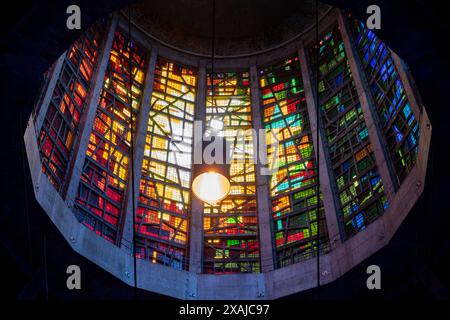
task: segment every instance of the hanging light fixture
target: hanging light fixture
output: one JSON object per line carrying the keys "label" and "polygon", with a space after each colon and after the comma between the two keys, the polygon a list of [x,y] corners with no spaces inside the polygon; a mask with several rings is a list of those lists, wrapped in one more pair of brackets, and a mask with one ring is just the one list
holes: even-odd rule
{"label": "hanging light fixture", "polygon": [[219,201],[225,198],[228,194],[230,190],[230,183],[227,177],[220,173],[212,169],[208,171],[201,174],[194,179],[192,187],[195,194],[199,199],[205,202],[210,203],[214,203]]}
{"label": "hanging light fixture", "polygon": [[[212,136],[210,141],[202,141],[202,163],[193,165],[194,176],[192,184],[193,193],[201,200],[208,203],[215,203],[225,198],[230,193],[230,172],[229,155],[226,141],[224,138],[217,136]],[[211,148],[210,157],[216,162],[205,161],[205,149],[207,152],[207,148]],[[217,150],[219,153],[215,154]]]}
{"label": "hanging light fixture", "polygon": [[[210,203],[214,203],[223,199],[229,194],[231,186],[230,183],[230,169],[227,144],[225,138],[218,136],[223,128],[223,121],[212,118],[210,124],[211,142],[202,141],[202,164],[194,164],[193,170],[194,174],[192,185],[192,190],[196,197],[205,202]],[[211,65],[211,76],[210,80],[211,86],[211,102],[214,106],[214,84],[215,34],[215,0],[212,0],[212,42]],[[215,145],[216,149],[220,147],[223,157],[216,158],[213,150],[212,157],[221,161],[213,163],[204,163],[205,150],[210,143]]]}

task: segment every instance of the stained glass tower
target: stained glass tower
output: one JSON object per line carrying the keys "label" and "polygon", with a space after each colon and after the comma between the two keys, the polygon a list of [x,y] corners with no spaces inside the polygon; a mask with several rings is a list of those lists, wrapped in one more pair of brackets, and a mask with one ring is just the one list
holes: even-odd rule
{"label": "stained glass tower", "polygon": [[[246,56],[221,56],[213,67],[209,57],[167,45],[133,25],[130,39],[126,16],[117,13],[94,24],[58,59],[46,73],[25,138],[36,199],[74,249],[126,283],[133,284],[136,276],[138,285],[144,289],[186,299],[272,299],[307,289],[333,281],[385,245],[393,235],[423,190],[431,130],[430,124],[406,64],[360,21],[336,9],[329,9],[321,21],[317,40],[313,29],[271,50],[256,51]],[[217,203],[204,203],[192,193],[191,186],[194,175],[194,141],[213,129],[230,144],[230,194]],[[198,132],[194,129],[199,124],[205,129]]]}

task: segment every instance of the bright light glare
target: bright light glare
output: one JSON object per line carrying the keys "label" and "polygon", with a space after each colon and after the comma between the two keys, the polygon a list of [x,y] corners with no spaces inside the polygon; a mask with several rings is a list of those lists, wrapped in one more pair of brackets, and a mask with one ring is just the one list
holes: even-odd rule
{"label": "bright light glare", "polygon": [[210,126],[214,129],[218,131],[221,131],[223,129],[223,125],[224,126],[222,121],[215,119],[211,119],[210,124]]}
{"label": "bright light glare", "polygon": [[224,176],[216,172],[210,171],[201,174],[195,178],[192,184],[192,189],[196,196],[201,200],[205,202],[212,203],[216,202],[221,200],[227,196],[230,190],[230,183],[228,179]]}

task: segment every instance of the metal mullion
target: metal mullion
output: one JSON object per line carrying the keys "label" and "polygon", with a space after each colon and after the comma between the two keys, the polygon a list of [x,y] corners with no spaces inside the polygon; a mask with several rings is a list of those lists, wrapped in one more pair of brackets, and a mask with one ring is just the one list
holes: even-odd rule
{"label": "metal mullion", "polygon": [[[116,107],[116,101],[119,101],[119,103],[122,103],[120,99],[113,93],[109,92],[109,90],[104,90],[108,93],[111,94],[111,97],[106,97],[102,94],[101,98],[102,98],[109,101],[107,106],[104,107],[106,108],[98,108],[96,112],[96,117],[99,117],[101,113],[103,113],[111,119],[111,125],[106,125],[111,128],[113,121],[117,122],[125,127],[129,127],[129,119],[122,119],[117,115],[113,112],[109,112],[108,108],[115,109]],[[127,104],[123,103],[125,107],[129,107]],[[132,114],[131,113],[130,117],[134,115]]]}
{"label": "metal mullion", "polygon": [[394,108],[395,110],[394,112],[387,123],[386,124],[382,126],[383,132],[387,132],[389,130],[388,129],[392,128],[393,122],[397,120],[398,115],[402,112],[402,108],[408,103],[406,96],[404,94],[404,99],[400,99],[396,104]]}
{"label": "metal mullion", "polygon": [[[332,167],[336,169],[338,168],[344,163],[352,159],[357,160],[354,158],[355,150],[354,152],[355,149],[359,151],[358,152],[367,147],[370,143],[369,141],[369,143],[356,146],[358,147],[353,149],[350,146],[349,149],[351,151],[342,156],[341,153],[335,156],[340,158],[340,159],[335,166]],[[332,160],[335,158],[333,155]]]}
{"label": "metal mullion", "polygon": [[[90,192],[94,192],[97,195],[105,199],[106,200],[106,190],[108,188],[116,189],[112,186],[108,186],[107,182],[107,178],[106,176],[105,187],[105,191],[102,190],[95,185],[93,185],[93,183],[92,178],[89,182],[85,182],[82,178],[80,181]],[[111,200],[108,196],[108,201],[110,202],[120,208],[121,204],[112,199]]]}
{"label": "metal mullion", "polygon": [[[341,172],[342,171],[340,167],[342,166],[342,164],[350,159],[356,160],[352,157],[354,156],[352,154],[347,160],[339,162],[337,165],[332,168],[333,170],[335,181],[336,186],[337,184],[337,180],[342,177],[348,176],[349,173],[351,168],[355,167],[355,163],[353,163],[353,166],[347,170],[349,172],[345,172],[337,174],[337,171]],[[349,182],[343,186],[341,190],[343,190],[347,188],[351,183]],[[339,191],[339,188],[338,189]]]}
{"label": "metal mullion", "polygon": [[[393,104],[392,103],[391,99],[390,101],[389,93],[393,93],[395,95],[394,91],[392,91],[396,82],[396,78],[393,78],[387,89],[382,88],[378,82],[375,83],[383,94],[382,98],[379,100],[374,99],[375,101],[376,109],[379,114],[380,110],[383,106],[384,106]],[[399,105],[397,104],[401,101],[397,101],[396,105]],[[391,119],[391,117],[393,116],[389,115]],[[371,91],[370,94],[372,94],[373,95]],[[404,92],[402,95],[404,96]],[[396,109],[394,112],[397,111]],[[390,110],[385,110],[388,111]]]}
{"label": "metal mullion", "polygon": [[[81,103],[83,104],[79,106],[77,105],[75,97],[74,92],[76,89],[75,82],[71,82],[74,84],[74,87],[71,91],[70,88],[64,84],[61,83],[61,87],[62,85],[65,93],[69,95],[70,101],[73,105],[75,110],[79,111],[81,117],[81,114],[84,110],[84,108],[86,100]],[[74,119],[74,113],[70,113],[70,119],[67,119],[65,114],[61,113],[65,121],[68,122],[68,126],[73,127],[74,131],[77,129],[71,125]],[[85,87],[86,93],[87,96],[88,89],[87,88],[88,86]],[[74,77],[74,75],[72,74],[71,81]],[[76,81],[79,80],[75,75]],[[64,101],[65,102],[63,98],[62,101]],[[66,106],[67,108],[70,106]]]}
{"label": "metal mullion", "polygon": [[103,215],[102,217],[100,217],[94,213],[93,213],[88,209],[83,206],[81,206],[78,204],[75,205],[86,214],[94,218],[95,220],[100,222],[100,225],[105,225],[111,229],[115,232],[117,231],[117,227],[113,225],[104,219],[104,214],[105,216],[106,211],[102,209]]}
{"label": "metal mullion", "polygon": [[[392,89],[395,83],[395,78],[392,78],[390,83],[388,84],[387,89],[384,88],[380,85],[379,80],[381,76],[377,71],[378,75],[372,76],[372,78],[369,84],[372,82],[378,87],[383,94],[383,95],[380,100],[379,100],[374,97],[373,98],[374,102],[375,102],[377,111],[379,112],[380,107],[385,103],[388,97],[387,93]],[[373,96],[375,96],[374,95],[371,90],[370,93]]]}
{"label": "metal mullion", "polygon": [[[296,193],[310,189],[312,187],[317,184],[317,175],[316,173],[314,176],[309,179],[314,180],[316,180],[315,182],[310,185],[305,186],[295,189],[283,192],[280,194],[276,194],[278,195],[271,196],[271,200],[277,200],[286,196],[290,196]],[[314,170],[315,172],[317,171],[315,170]]]}
{"label": "metal mullion", "polygon": [[83,41],[83,46],[82,46],[85,50],[89,52],[89,54],[93,58],[89,59],[88,55],[84,53],[84,49],[82,53],[93,66],[95,63],[94,59],[97,60],[98,56],[98,54],[96,58],[96,53],[98,53],[99,46],[97,43],[97,46],[91,44],[94,44],[94,40],[96,40],[97,35],[99,39],[102,36],[99,31],[97,27],[97,25],[93,25],[85,34],[85,39],[88,41]]}
{"label": "metal mullion", "polygon": [[[344,207],[350,204],[348,203],[356,202],[360,208],[360,212],[361,211],[374,201],[374,194],[378,194],[382,195],[383,194],[374,189],[369,180],[369,188],[364,188],[361,192],[357,193],[355,188],[356,195],[351,194],[351,200],[343,204],[340,206]],[[372,195],[370,201],[366,202],[365,204],[361,205],[361,201],[358,199],[361,198],[364,193],[372,193]],[[348,191],[352,184],[348,184],[345,189],[341,192]],[[368,171],[365,174],[361,174],[358,176],[358,180],[363,176],[368,173],[370,170],[366,170]]]}
{"label": "metal mullion", "polygon": [[[57,175],[50,166],[51,161],[52,162],[50,157],[49,156],[48,161],[42,163],[46,168],[47,170],[56,182],[57,180],[58,184],[60,184],[62,183],[62,179],[57,176]],[[55,165],[57,168],[56,164],[52,164]]]}
{"label": "metal mullion", "polygon": [[350,125],[350,126],[338,131],[341,131],[336,134],[334,145],[335,144],[336,145],[336,149],[341,146],[347,142],[349,143],[350,147],[353,147],[352,151],[357,146],[356,150],[357,149],[361,147],[359,146],[366,145],[371,142],[370,141],[366,142],[362,140],[360,141],[356,144],[351,144],[349,135],[358,135],[357,130],[359,126],[363,125],[363,127],[367,128],[366,124],[360,120],[361,121],[356,121]]}
{"label": "metal mullion", "polygon": [[[293,208],[287,213],[279,213],[282,215],[273,217],[273,219],[274,223],[278,221],[282,220],[286,218],[292,218],[298,216],[305,215],[303,214],[307,215],[309,211],[314,210],[316,209],[316,205],[313,205],[302,208],[300,210],[296,210],[292,207],[294,207],[292,200],[290,206]],[[312,198],[318,196],[315,193],[314,195],[309,198]],[[310,221],[309,215],[306,220]],[[318,205],[320,206],[320,204],[318,201]],[[307,227],[309,226],[307,222]]]}
{"label": "metal mullion", "polygon": [[[344,104],[344,105],[349,102],[351,103],[345,107],[344,112],[340,113],[338,113],[338,115],[331,119],[328,116],[328,110],[326,111],[321,108],[322,109],[322,113],[327,113],[323,115],[325,116],[327,122],[327,126],[332,123],[338,123],[341,119],[345,117],[347,113],[354,109],[355,109],[358,117],[358,115],[356,106],[360,103],[359,102],[354,100],[353,97],[349,97],[349,98],[341,103]],[[324,102],[320,104],[322,105],[331,100],[334,97],[330,97]],[[334,95],[336,95],[343,92],[342,87],[341,90],[336,92]],[[336,109],[337,106],[332,107]],[[351,92],[351,89],[348,91]]]}
{"label": "metal mullion", "polygon": [[[312,239],[312,236],[308,236],[310,237],[306,238],[292,242],[293,243],[286,243],[278,247],[277,246],[277,250],[281,251],[281,250],[285,251],[286,250],[292,251],[293,247],[304,245],[310,243],[312,244],[315,240],[316,239]],[[288,253],[290,254],[286,255],[290,258],[292,257],[293,259],[293,253],[291,252]],[[306,251],[308,249],[302,249],[302,252]],[[323,234],[322,237],[323,239]]]}
{"label": "metal mullion", "polygon": [[[361,125],[365,125],[363,126],[366,127],[365,123],[356,121],[356,122],[351,125],[351,126],[339,131],[336,135],[335,140],[332,144],[329,144],[330,146],[334,144],[335,146],[336,144],[336,150],[333,154],[337,152],[337,148],[343,144],[341,143],[345,143],[348,142],[351,149],[356,147],[356,145],[351,145],[349,134],[351,135],[355,135],[356,128]],[[362,140],[357,144],[362,145],[367,145],[368,143]],[[348,159],[348,157],[345,158]]]}
{"label": "metal mullion", "polygon": [[[377,57],[376,62],[376,64],[378,68],[374,68],[377,70],[378,73],[381,69],[381,67],[390,57],[389,51],[386,50],[386,48],[380,40],[375,37],[374,36],[373,42],[377,42],[377,46],[371,57],[373,58]],[[382,45],[383,47],[384,46],[386,51],[386,55],[383,57],[383,51],[382,49],[379,53],[378,51]],[[380,58],[382,58],[381,60],[380,62]],[[393,66],[393,61],[392,64]]]}
{"label": "metal mullion", "polygon": [[[176,115],[169,114],[168,110],[167,109],[171,106],[179,110],[183,113],[185,114],[186,112],[185,110],[181,110],[181,109],[173,105],[173,102],[170,102],[163,108],[159,110],[151,110],[156,113],[154,114],[156,115],[163,114],[185,122],[192,122],[190,123],[194,122],[185,118],[187,117],[182,118]],[[167,102],[164,100],[159,98],[158,97],[153,105],[159,100],[160,101],[162,101]],[[177,99],[174,100],[177,101]]]}
{"label": "metal mullion", "polygon": [[348,136],[349,132],[352,135],[356,134],[355,133],[355,128],[356,124],[361,124],[363,120],[359,119],[355,121],[356,123],[351,125],[355,125],[354,126],[350,126],[350,129],[347,123],[345,123],[346,128],[342,131],[344,131],[346,136],[341,138],[346,139],[347,139],[349,143],[350,149],[353,155],[355,154],[355,147],[351,142],[351,137]]}
{"label": "metal mullion", "polygon": [[[275,101],[268,104],[263,105],[261,108],[263,112],[267,109],[273,107],[280,104],[281,102],[286,101],[289,99],[296,100],[299,102],[301,102],[300,98],[300,94],[297,94],[291,97],[279,100],[275,99]],[[283,114],[281,114],[281,115],[274,119],[268,120],[269,121],[264,121],[265,124],[269,122],[275,122],[278,118],[282,118],[287,116]],[[271,116],[265,116],[263,115],[264,118],[271,117],[273,117],[273,115]]]}
{"label": "metal mullion", "polygon": [[[155,238],[151,236],[139,233],[141,234],[138,235],[146,240],[153,242],[166,244],[167,246],[171,247],[175,247],[182,250],[185,250],[184,246],[181,244],[174,242],[169,241],[164,239],[159,238]],[[153,249],[153,250],[165,255],[168,253],[164,251],[164,249],[153,247],[150,248]]]}
{"label": "metal mullion", "polygon": [[[292,136],[288,138],[283,138],[282,142],[280,143],[285,144],[287,144],[285,143],[290,142],[297,139],[300,139],[306,136],[310,136],[311,134],[310,130],[302,130],[302,132],[298,134],[294,135],[290,135]],[[270,128],[269,131],[274,130],[274,128]],[[268,133],[267,130],[266,128],[266,133]],[[265,123],[268,124],[270,123]],[[277,129],[276,127],[275,129]]]}
{"label": "metal mullion", "polygon": [[[330,54],[330,53],[334,56],[333,48],[334,50],[336,47],[336,45],[332,46],[328,45],[326,46],[326,50],[319,54],[322,56],[319,56],[319,61],[316,62],[320,62],[320,58],[321,59],[329,61],[331,59],[326,59]],[[334,33],[332,36],[333,41],[337,43],[336,38]],[[318,49],[320,50],[321,45],[319,43],[321,42],[319,41],[320,42],[316,44]],[[333,31],[337,28],[333,27]],[[323,38],[323,35],[322,36]]]}
{"label": "metal mullion", "polygon": [[[417,152],[417,151],[414,150],[420,145],[416,144],[413,148],[407,151],[403,156],[403,159],[406,155],[407,156],[410,158],[411,165],[410,163],[406,163],[406,165],[401,167],[401,172],[399,173],[408,173],[414,166],[417,161],[413,155],[413,154]],[[401,163],[402,159],[400,157],[399,160],[395,160],[395,164]],[[393,155],[394,157],[401,146],[399,146],[399,147]],[[405,143],[401,144],[404,145],[404,144]],[[407,167],[409,168],[404,168]]]}
{"label": "metal mullion", "polygon": [[[253,212],[241,212],[239,213],[231,213],[225,215],[229,216],[236,216],[251,217],[255,217],[255,213]],[[205,217],[214,218],[220,218],[224,216],[225,214],[223,213],[205,213],[204,215]]]}
{"label": "metal mullion", "polygon": [[93,72],[93,65],[94,63],[87,58],[84,54],[84,53],[80,51],[82,49],[79,49],[75,51],[74,55],[76,55],[78,59],[77,64],[74,64],[70,59],[69,57],[68,61],[67,59],[69,68],[72,69],[73,74],[85,85],[85,88],[88,88],[91,79],[84,79],[84,77],[79,68],[84,67],[83,62],[83,61],[87,60],[90,65],[89,66],[92,70],[92,74]]}
{"label": "metal mullion", "polygon": [[[345,57],[340,60],[337,59],[337,56],[333,56],[337,63],[332,67],[329,69],[328,69],[326,73],[319,76],[319,79],[323,79],[332,75],[334,75],[334,73],[338,68],[343,67],[344,75],[345,75],[348,63],[347,57],[345,54]],[[351,74],[351,72],[348,73]]]}
{"label": "metal mullion", "polygon": [[[342,92],[344,91],[346,87],[352,87],[352,82],[354,81],[352,76],[351,73],[348,73],[343,82],[340,86],[335,88],[332,90],[328,90],[328,92],[324,92],[328,95],[321,97],[320,105],[324,104],[333,98],[337,93]],[[328,83],[326,76],[323,76],[318,82],[323,81]]]}
{"label": "metal mullion", "polygon": [[[118,163],[122,163],[123,158],[124,156],[129,157],[129,155],[125,155],[126,150],[121,150],[117,147],[121,144],[124,143],[123,137],[127,135],[129,131],[124,132],[121,136],[118,136],[118,142],[114,144],[113,142],[105,139],[107,141],[108,141],[109,146],[108,151],[108,157],[107,161],[109,166],[112,157],[116,151],[120,153],[121,153],[122,157],[119,161],[115,161]],[[109,134],[111,138],[114,133],[111,126],[109,133]],[[110,172],[109,168],[107,171]],[[114,175],[118,177],[115,173]],[[123,179],[118,178],[121,180]],[[128,169],[127,172],[128,174]]]}
{"label": "metal mullion", "polygon": [[[96,71],[96,68],[95,61],[91,61],[87,56],[83,54],[83,58],[81,60],[77,71],[80,77],[82,83],[86,85],[84,86],[88,89],[94,75]],[[82,69],[86,74],[86,76],[90,79],[86,79],[81,71]],[[90,69],[90,75],[89,72],[89,67]]]}
{"label": "metal mullion", "polygon": [[[382,88],[381,88],[384,94],[383,98],[379,101],[376,101],[376,105],[377,111],[379,110],[381,106],[385,103],[388,98],[388,94],[386,93],[391,92],[392,88],[393,90],[394,84],[397,82],[394,80],[392,80],[392,83],[390,83],[388,88],[386,90]],[[399,105],[397,104],[401,101],[398,101],[396,105]],[[403,95],[405,95],[404,92]],[[405,98],[406,100],[406,95]]]}
{"label": "metal mullion", "polygon": [[[367,48],[369,55],[366,64],[366,66],[370,65],[370,60],[374,58],[374,56],[377,54],[377,50],[382,42],[376,40],[379,40],[374,36],[372,40],[370,41],[368,36],[368,32],[366,29],[366,32],[364,34],[366,37],[368,41],[368,50]],[[376,47],[373,52],[370,52],[371,43],[372,45],[374,42],[378,42],[378,44],[376,44]],[[357,47],[358,47],[357,43],[356,46]]]}
{"label": "metal mullion", "polygon": [[[363,206],[359,206],[359,209],[355,212],[346,217],[343,216],[344,219],[343,220],[344,224],[351,220],[361,213],[365,216],[366,220],[368,220],[365,212],[363,211],[366,209],[370,206],[377,202],[384,194],[381,192],[377,192],[372,195],[372,196]],[[369,223],[372,222],[371,220]]]}
{"label": "metal mullion", "polygon": [[[94,192],[100,196],[103,194],[105,194],[105,191],[99,188],[93,181],[94,177],[93,176],[90,180],[89,178],[89,182],[87,182],[82,179],[81,178],[81,183],[90,191]],[[105,190],[107,187],[107,177],[105,177]],[[114,201],[116,200],[113,200],[109,202],[113,202],[111,203],[116,204],[118,203]],[[99,173],[97,170],[93,169],[94,173]],[[103,178],[103,175],[99,175],[102,176]]]}
{"label": "metal mullion", "polygon": [[[362,177],[366,175],[372,170],[376,167],[374,166],[370,167],[369,167],[360,172],[358,172],[357,177],[358,180],[362,178]],[[354,183],[350,181],[351,182],[348,182],[343,186],[341,190],[339,190],[339,193],[341,193],[347,190]],[[344,175],[344,174],[340,175],[338,176],[340,177]],[[355,167],[356,167],[356,165],[352,166]],[[377,171],[378,175],[380,174]],[[360,183],[359,181],[358,183]]]}
{"label": "metal mullion", "polygon": [[[348,142],[349,144],[349,139],[348,135],[355,129],[363,123],[360,123],[356,122],[351,125],[351,127],[342,129],[338,129],[338,128],[332,130],[332,134],[331,132],[330,135],[335,134],[333,143],[328,142],[330,149],[333,145],[335,147],[335,151],[331,152],[330,153],[330,157],[334,158],[334,154],[338,151],[336,150],[343,145]],[[328,136],[327,139],[328,141]]]}
{"label": "metal mullion", "polygon": [[[220,206],[216,208],[221,212],[217,214],[220,215],[236,216],[241,214],[242,213],[236,211],[239,210],[243,210],[238,207],[242,207],[249,203],[257,197],[249,197],[249,195],[236,195],[234,198],[232,194],[231,199],[229,195],[225,200],[230,199],[234,206],[235,207],[226,211],[221,211],[221,210]],[[256,216],[256,213],[252,211],[247,211],[248,215],[252,214],[250,215]],[[236,200],[235,198],[237,197],[237,200],[241,200],[244,201],[240,204],[238,204],[234,201]],[[247,198],[251,198],[249,199],[243,199],[244,197]]]}
{"label": "metal mullion", "polygon": [[[60,113],[58,110],[58,109],[55,108],[56,111],[53,116],[50,122],[48,118],[49,117],[45,117],[41,130],[41,132],[43,131],[45,132],[47,136],[49,136],[54,143],[55,144],[57,144],[56,140],[53,140],[56,139],[58,139],[52,136],[50,131],[54,130],[56,137],[58,137],[59,128],[58,127],[58,131],[54,129],[55,120]],[[43,141],[41,141],[40,146],[39,144],[40,149],[41,149]],[[61,122],[60,125],[61,127]]]}
{"label": "metal mullion", "polygon": [[[404,135],[404,138],[402,142],[401,143],[397,142],[395,148],[393,150],[394,152],[391,153],[391,156],[397,152],[402,145],[406,142],[406,138],[413,130],[415,126],[408,126],[408,130],[407,131]],[[393,149],[389,149],[391,150]]]}
{"label": "metal mullion", "polygon": [[412,114],[413,115],[412,111],[410,116],[407,120],[401,117],[402,110],[408,102],[406,97],[405,95],[403,100],[402,98],[398,103],[395,108],[396,109],[388,123],[384,126],[383,127],[383,132],[388,132],[390,128],[391,129],[394,124],[394,122],[398,121],[399,117],[400,117],[402,123],[402,127],[406,127],[409,128],[408,122],[411,117]]}
{"label": "metal mullion", "polygon": [[[61,140],[61,142],[64,147],[63,149],[57,142],[56,145],[58,150],[61,154],[64,159],[67,158],[67,162],[69,161],[72,150],[66,146],[66,141],[68,133],[68,132],[72,132],[71,128],[70,128],[66,126],[60,126],[60,127],[57,133],[57,137],[56,140]],[[65,150],[67,151],[62,152],[60,151]]]}
{"label": "metal mullion", "polygon": [[[159,179],[149,176],[147,177],[143,177],[145,180],[150,181],[156,183],[161,183],[165,185],[166,186],[175,187],[173,188],[181,189],[181,191],[188,191],[189,189],[182,187],[179,186],[181,185],[165,180],[159,180]],[[157,176],[164,177],[151,172],[152,175]],[[166,169],[167,171],[167,166]]]}
{"label": "metal mullion", "polygon": [[174,240],[176,239],[176,235],[181,234],[185,234],[183,235],[187,236],[187,232],[184,232],[180,230],[180,226],[181,227],[183,223],[184,222],[182,221],[186,219],[181,219],[180,223],[176,227],[170,224],[163,219],[161,219],[162,224],[164,224],[174,230],[174,235],[171,241],[169,242],[178,243]]}
{"label": "metal mullion", "polygon": [[[102,142],[107,144],[111,146],[113,145],[112,141],[108,140],[105,136],[109,132],[111,132],[109,135],[111,136],[112,132],[112,127],[111,129],[109,125],[106,131],[105,130],[105,135],[104,135],[97,131],[93,129],[91,133],[91,135],[93,134],[100,140],[102,140]],[[99,145],[97,144],[94,149],[94,150],[98,150]],[[101,121],[103,120],[99,117],[96,117]],[[110,146],[109,148],[111,148]]]}
{"label": "metal mullion", "polygon": [[[372,72],[369,73],[371,74],[373,78],[377,79],[381,78],[383,74],[381,72],[382,66],[390,59],[391,59],[389,51],[387,51],[385,56],[380,62],[377,58],[377,65],[375,69],[374,67]],[[395,67],[393,61],[391,61],[391,67],[393,67],[393,71],[396,72]],[[385,74],[386,72],[389,76],[389,68],[386,68]],[[369,69],[368,68],[369,66],[368,66],[364,69]],[[367,73],[369,72],[366,70],[366,74]],[[382,52],[379,54],[382,55]]]}
{"label": "metal mullion", "polygon": [[[96,166],[104,170],[105,171],[107,176],[105,177],[107,182],[109,176],[114,178],[125,184],[126,184],[126,182],[116,175],[111,173],[109,169],[104,167],[103,165],[96,161],[92,159],[92,157],[87,156],[86,159],[95,166]],[[86,164],[83,169],[83,173],[84,172],[86,168]],[[108,162],[110,161],[110,157],[108,157]],[[117,189],[118,190],[122,191],[123,190]]]}
{"label": "metal mullion", "polygon": [[[172,86],[169,85],[169,82],[172,82],[177,84],[184,85],[188,88],[191,89],[192,86],[184,81],[184,78],[183,81],[179,81],[175,79],[171,78],[168,76],[164,77],[160,77],[167,81],[164,85],[167,87],[169,87],[175,91],[178,92],[183,93],[177,89],[176,89]],[[172,73],[173,75],[173,72]]]}
{"label": "metal mullion", "polygon": [[[174,169],[180,170],[189,171],[189,168],[184,167],[180,165],[171,163],[166,164],[170,166],[176,168]],[[150,156],[144,156],[144,157],[146,160],[160,163],[165,163],[161,160],[156,158],[154,158]],[[155,150],[158,151],[167,151],[166,149],[158,148],[154,148],[156,149],[152,149],[151,151]],[[186,187],[182,187],[182,189],[186,189]]]}
{"label": "metal mullion", "polygon": [[[60,153],[63,158],[64,161],[68,162],[69,160],[68,156],[66,156],[65,152],[63,152],[61,148],[58,144],[57,140],[59,136],[57,133],[57,137],[53,137],[49,132],[46,132],[47,137],[53,142],[53,147],[51,152],[49,156],[49,160],[50,160],[52,153],[53,155],[54,149],[57,149]],[[68,153],[70,153],[69,150]],[[42,142],[41,145],[42,147]]]}
{"label": "metal mullion", "polygon": [[[172,95],[167,93],[163,93],[156,91],[164,96],[164,98],[168,97],[173,99],[175,100],[171,102],[167,102],[166,100],[159,98],[154,98],[157,100],[163,101],[168,104],[163,108],[159,110],[155,110],[155,112],[162,113],[169,115],[170,112],[166,112],[169,107],[172,107],[182,112],[182,113],[186,113],[186,111],[174,105],[175,102],[180,101],[184,103],[184,104],[186,108],[186,103],[190,103],[195,104],[195,102],[190,101],[186,99],[184,99],[180,97],[176,97]],[[180,117],[176,115],[170,115],[178,119],[186,119]],[[184,93],[183,96],[188,94],[189,93]]]}
{"label": "metal mullion", "polygon": [[[205,233],[204,237],[207,238],[219,239],[224,240],[228,240],[232,239],[241,241],[244,240],[257,240],[257,233],[251,234],[235,234],[217,233],[217,228],[216,228],[211,232],[216,232],[211,234]],[[222,229],[227,227],[221,227]],[[228,246],[224,248],[229,248]]]}
{"label": "metal mullion", "polygon": [[[74,99],[67,87],[60,82],[59,80],[56,86],[60,86],[58,89],[62,91],[64,93],[60,98],[60,102],[61,103],[57,104],[54,97],[51,98],[51,102],[49,103],[54,104],[56,111],[56,112],[60,114],[63,121],[64,122],[65,122],[67,126],[72,127],[71,123],[72,123],[63,112],[61,112],[60,108],[60,104],[62,103],[66,104],[66,103],[63,97],[65,93],[66,94],[71,98],[70,103],[74,104],[74,109],[75,107]],[[65,108],[69,108],[69,106],[65,104]],[[54,118],[54,116],[51,123],[53,124]],[[73,113],[71,117],[73,121]],[[58,105],[58,107],[55,106]]]}
{"label": "metal mullion", "polygon": [[[165,209],[164,208],[163,206],[153,207],[149,205],[139,202],[139,204],[138,206],[143,208],[146,209],[154,211],[161,211],[161,214],[165,213],[170,215],[181,219],[181,220],[185,220],[187,219],[187,215],[183,215],[179,213]],[[159,202],[160,204],[160,201]]]}

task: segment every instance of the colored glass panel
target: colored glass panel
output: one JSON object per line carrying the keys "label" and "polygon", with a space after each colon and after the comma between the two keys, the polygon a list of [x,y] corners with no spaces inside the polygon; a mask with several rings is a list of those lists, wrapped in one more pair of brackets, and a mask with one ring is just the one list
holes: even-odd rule
{"label": "colored glass panel", "polygon": [[252,128],[252,121],[250,97],[250,81],[248,72],[240,73],[217,73],[212,77],[208,75],[206,113],[206,132],[212,132],[219,127],[223,127],[216,135],[225,137],[231,144],[231,157],[230,176],[231,190],[229,196],[215,204],[204,204],[204,273],[214,273],[259,272],[260,270],[256,201],[255,167],[253,159],[253,136],[248,130]]}
{"label": "colored glass panel", "polygon": [[194,70],[167,61],[159,57],[156,68],[147,132],[143,163],[136,223],[137,241],[137,253],[138,257],[180,269],[187,269],[187,234],[190,200],[191,166],[192,161],[194,109],[196,93],[196,74]]}
{"label": "colored glass panel", "polygon": [[[319,230],[320,234],[321,252],[327,251],[328,245],[328,239],[321,196],[317,198],[317,187],[318,181],[316,164],[303,84],[301,77],[300,62],[297,56],[260,70],[260,86],[262,111],[268,149],[269,168],[274,170],[270,181],[270,193],[272,206],[273,226],[277,267],[283,267],[313,257],[317,251],[317,206],[319,206],[320,220]],[[274,141],[277,146],[272,145]]]}
{"label": "colored glass panel", "polygon": [[96,23],[76,41],[69,49],[64,59],[63,65],[57,80],[38,138],[38,143],[42,164],[42,170],[58,191],[63,194],[65,183],[73,153],[74,142],[78,135],[80,122],[86,107],[88,94],[105,30],[103,23]]}
{"label": "colored glass panel", "polygon": [[[387,207],[387,201],[381,179],[377,169],[363,114],[340,32],[337,26],[322,36],[319,45],[319,59],[318,63],[319,71],[319,97],[322,123],[325,131],[329,154],[336,184],[341,211],[341,222],[344,227],[345,237],[349,237],[366,228],[367,225],[383,213]],[[311,48],[311,57],[315,65],[316,48]]]}
{"label": "colored glass panel", "polygon": [[[86,226],[109,241],[116,242],[125,200],[125,192],[128,181],[128,177],[131,153],[131,121],[133,116],[133,125],[135,125],[141,102],[146,66],[145,54],[136,43],[132,43],[131,54],[131,67],[129,62],[130,52],[127,38],[120,32],[116,30],[113,43],[91,135],[87,149],[74,210],[76,217]],[[130,73],[132,78],[131,101],[129,92],[130,80]]]}
{"label": "colored glass panel", "polygon": [[378,116],[382,129],[386,147],[393,162],[398,181],[401,184],[413,167],[416,162],[418,153],[419,131],[419,127],[417,119],[411,109],[411,105],[406,96],[404,87],[396,69],[390,50],[386,46],[373,32],[365,27],[363,23],[351,18],[351,23],[355,44],[369,84],[369,88],[373,98]]}

